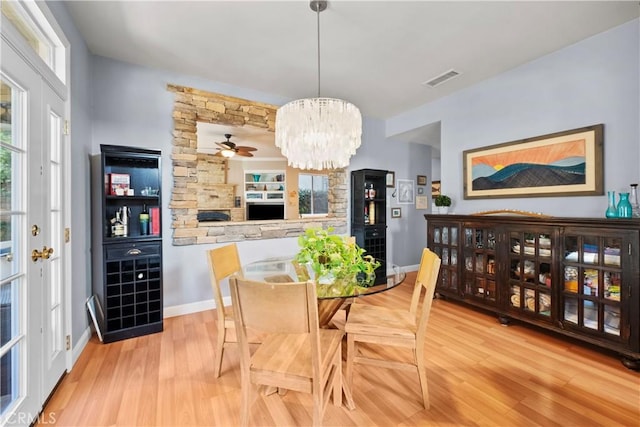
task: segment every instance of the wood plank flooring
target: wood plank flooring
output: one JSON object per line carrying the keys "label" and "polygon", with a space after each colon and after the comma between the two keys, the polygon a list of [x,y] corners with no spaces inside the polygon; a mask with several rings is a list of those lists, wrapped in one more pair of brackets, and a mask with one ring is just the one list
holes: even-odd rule
{"label": "wood plank flooring", "polygon": [[[429,411],[422,409],[417,374],[356,365],[353,392],[356,410],[328,405],[323,425],[337,426],[640,426],[640,374],[623,367],[618,358],[517,323],[507,327],[500,325],[495,316],[477,312],[443,300],[434,300],[427,337],[427,369],[431,406]],[[46,406],[40,418],[46,421],[55,418],[55,426],[232,426],[239,424],[240,396],[240,374],[238,353],[233,347],[226,352],[220,379],[212,377],[217,320],[213,310],[166,319],[164,332],[104,345],[93,336],[71,372],[64,378]],[[276,394],[258,398],[252,407],[251,424],[263,426],[310,425],[312,420],[312,399],[307,395],[290,391],[283,397]],[[405,283],[393,290],[359,299],[358,304],[408,305],[415,273],[410,273]],[[402,358],[411,356],[405,350],[366,349]]]}

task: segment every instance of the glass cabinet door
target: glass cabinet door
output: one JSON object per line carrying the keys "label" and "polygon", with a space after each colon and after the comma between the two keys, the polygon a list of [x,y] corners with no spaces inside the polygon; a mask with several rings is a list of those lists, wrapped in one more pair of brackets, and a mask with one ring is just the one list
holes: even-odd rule
{"label": "glass cabinet door", "polygon": [[477,226],[470,224],[463,224],[464,287],[463,291],[465,298],[469,297],[477,300],[489,305],[496,306],[498,299],[498,294],[496,286],[496,231],[493,227]]}
{"label": "glass cabinet door", "polygon": [[555,287],[552,281],[552,248],[553,230],[547,229],[532,229],[524,231],[507,230],[509,245],[508,249],[509,275],[509,311],[534,317],[541,320],[552,322],[552,297]]}
{"label": "glass cabinet door", "polygon": [[455,222],[454,224],[433,224],[429,225],[432,238],[432,243],[430,249],[441,258],[441,265],[440,274],[437,287],[437,291],[442,293],[456,296],[459,294],[458,275],[458,266],[459,250],[458,246],[459,234],[458,236],[459,226]]}
{"label": "glass cabinet door", "polygon": [[615,341],[624,341],[628,333],[621,319],[625,315],[621,301],[621,292],[624,292],[623,271],[625,257],[629,258],[630,244],[624,234],[603,231],[599,234],[589,233],[585,230],[570,230],[565,233],[563,241],[563,284],[561,313],[563,326],[584,331]]}

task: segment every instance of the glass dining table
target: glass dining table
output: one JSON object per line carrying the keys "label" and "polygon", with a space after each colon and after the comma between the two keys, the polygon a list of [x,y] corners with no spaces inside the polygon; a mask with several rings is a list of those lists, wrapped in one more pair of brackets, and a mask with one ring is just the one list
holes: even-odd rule
{"label": "glass dining table", "polygon": [[[387,261],[378,268],[386,268],[386,281],[380,284],[366,287],[361,286],[349,287],[346,293],[340,293],[340,287],[333,287],[331,292],[327,292],[321,283],[317,284],[318,292],[318,311],[320,327],[329,327],[332,318],[343,304],[352,302],[356,298],[383,292],[399,285],[405,280],[406,274],[404,269]],[[307,269],[296,264],[293,256],[288,256],[263,259],[246,264],[242,266],[242,274],[246,279],[269,282],[295,282],[308,280]]]}

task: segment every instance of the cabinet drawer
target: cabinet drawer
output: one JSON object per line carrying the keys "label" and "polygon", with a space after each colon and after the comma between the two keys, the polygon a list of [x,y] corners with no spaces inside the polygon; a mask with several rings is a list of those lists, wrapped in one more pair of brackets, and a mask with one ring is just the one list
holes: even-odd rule
{"label": "cabinet drawer", "polygon": [[111,246],[105,247],[106,259],[109,260],[128,258],[155,256],[159,255],[161,251],[161,243],[149,243],[145,244],[135,243]]}
{"label": "cabinet drawer", "polygon": [[384,228],[372,228],[374,229],[369,229],[365,230],[365,239],[383,238],[386,236]]}

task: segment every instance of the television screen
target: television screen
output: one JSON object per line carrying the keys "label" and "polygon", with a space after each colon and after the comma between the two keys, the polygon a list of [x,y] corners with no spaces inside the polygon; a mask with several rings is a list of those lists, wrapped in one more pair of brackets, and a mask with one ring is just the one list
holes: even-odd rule
{"label": "television screen", "polygon": [[267,220],[284,219],[284,204],[275,204],[255,203],[247,204],[247,220]]}

